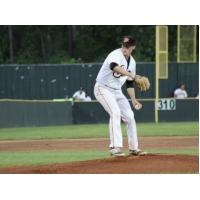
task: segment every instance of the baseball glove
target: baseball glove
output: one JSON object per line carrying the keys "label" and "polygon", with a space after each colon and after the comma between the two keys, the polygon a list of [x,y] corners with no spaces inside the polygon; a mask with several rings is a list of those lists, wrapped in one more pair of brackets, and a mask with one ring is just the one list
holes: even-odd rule
{"label": "baseball glove", "polygon": [[150,83],[148,78],[144,76],[142,76],[136,75],[135,78],[135,82],[138,88],[142,91],[147,91],[150,87]]}

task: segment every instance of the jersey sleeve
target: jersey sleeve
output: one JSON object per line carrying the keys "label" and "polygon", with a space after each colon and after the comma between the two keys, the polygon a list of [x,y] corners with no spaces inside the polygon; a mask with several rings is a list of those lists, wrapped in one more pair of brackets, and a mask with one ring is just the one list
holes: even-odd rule
{"label": "jersey sleeve", "polygon": [[115,63],[119,65],[121,64],[120,57],[119,55],[115,53],[111,53],[108,57],[108,65],[112,64],[110,63]]}

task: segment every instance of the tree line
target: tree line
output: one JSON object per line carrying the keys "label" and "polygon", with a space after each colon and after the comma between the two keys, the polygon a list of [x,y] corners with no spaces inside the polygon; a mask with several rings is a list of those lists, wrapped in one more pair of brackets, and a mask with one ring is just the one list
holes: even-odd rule
{"label": "tree line", "polygon": [[[51,63],[69,63],[92,62],[102,62],[107,54],[112,50],[119,47],[122,36],[127,35],[133,35],[137,41],[137,47],[135,51],[134,56],[137,62],[142,62],[155,61],[155,26],[151,25],[145,26],[111,25],[68,25],[64,26],[56,25],[41,26],[33,25],[22,26],[12,25],[4,25],[0,27],[0,63]],[[169,61],[176,61],[177,30],[177,26],[169,26]]]}

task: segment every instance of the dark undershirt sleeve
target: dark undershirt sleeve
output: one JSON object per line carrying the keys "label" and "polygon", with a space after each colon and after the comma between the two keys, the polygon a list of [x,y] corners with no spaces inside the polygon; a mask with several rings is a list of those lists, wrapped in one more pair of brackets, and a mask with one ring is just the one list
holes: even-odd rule
{"label": "dark undershirt sleeve", "polygon": [[134,80],[128,81],[130,80],[126,80],[126,88],[134,88],[135,87],[135,83]]}
{"label": "dark undershirt sleeve", "polygon": [[114,62],[110,63],[110,69],[113,70],[117,65],[118,67],[118,64]]}

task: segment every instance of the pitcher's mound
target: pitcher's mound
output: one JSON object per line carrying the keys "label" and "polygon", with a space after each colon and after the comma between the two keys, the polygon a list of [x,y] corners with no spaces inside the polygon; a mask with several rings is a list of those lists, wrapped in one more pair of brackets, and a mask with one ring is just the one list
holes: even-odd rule
{"label": "pitcher's mound", "polygon": [[72,174],[111,174],[142,173],[199,173],[199,160],[198,156],[180,155],[172,155],[152,154],[148,154],[150,155],[134,157],[130,156],[122,157],[113,157],[104,159],[84,161],[67,163],[51,164],[46,165],[28,166],[21,166],[5,168],[0,168],[0,173],[23,173],[36,174],[40,173],[44,174],[49,173],[56,173],[63,174],[61,173]]}

